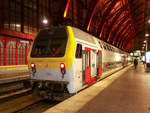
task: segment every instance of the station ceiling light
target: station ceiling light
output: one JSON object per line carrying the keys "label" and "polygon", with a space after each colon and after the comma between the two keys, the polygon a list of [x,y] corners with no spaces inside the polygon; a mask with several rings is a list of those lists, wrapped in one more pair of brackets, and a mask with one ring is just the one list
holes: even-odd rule
{"label": "station ceiling light", "polygon": [[133,56],[133,53],[130,53],[131,56]]}
{"label": "station ceiling light", "polygon": [[20,27],[21,25],[20,24],[16,24],[16,27]]}
{"label": "station ceiling light", "polygon": [[150,19],[149,18],[148,23],[150,23]]}
{"label": "station ceiling light", "polygon": [[48,24],[48,21],[45,17],[42,22],[44,23],[42,24],[46,24],[44,25]]}
{"label": "station ceiling light", "polygon": [[144,35],[147,37],[150,35],[147,33]]}

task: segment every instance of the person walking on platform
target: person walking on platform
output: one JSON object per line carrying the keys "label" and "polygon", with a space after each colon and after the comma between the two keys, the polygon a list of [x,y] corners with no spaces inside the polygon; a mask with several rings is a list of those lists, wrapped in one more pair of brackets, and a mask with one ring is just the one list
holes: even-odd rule
{"label": "person walking on platform", "polygon": [[138,63],[137,59],[134,59],[134,64],[135,70],[136,68],[138,64]]}

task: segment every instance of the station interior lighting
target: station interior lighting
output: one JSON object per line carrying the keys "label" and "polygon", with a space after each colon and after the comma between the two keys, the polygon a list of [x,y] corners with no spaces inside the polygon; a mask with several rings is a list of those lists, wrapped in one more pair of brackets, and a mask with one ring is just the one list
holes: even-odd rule
{"label": "station interior lighting", "polygon": [[21,25],[20,24],[16,24],[16,27],[20,27]]}
{"label": "station interior lighting", "polygon": [[48,21],[45,17],[42,22],[44,23],[42,24],[48,24]]}
{"label": "station interior lighting", "polygon": [[66,18],[69,6],[70,2],[70,0],[68,0],[64,13],[64,18]]}
{"label": "station interior lighting", "polygon": [[147,33],[144,35],[147,37],[150,35]]}
{"label": "station interior lighting", "polygon": [[135,52],[134,50],[133,56],[137,57],[141,56],[141,51],[140,50],[136,50]]}
{"label": "station interior lighting", "polygon": [[136,50],[137,53],[140,53],[140,50]]}
{"label": "station interior lighting", "polygon": [[149,18],[148,23],[150,23],[150,19]]}
{"label": "station interior lighting", "polygon": [[133,56],[133,53],[130,53],[131,56]]}
{"label": "station interior lighting", "polygon": [[129,60],[127,61],[132,61],[131,57],[126,58]]}
{"label": "station interior lighting", "polygon": [[146,43],[146,40],[143,42]]}

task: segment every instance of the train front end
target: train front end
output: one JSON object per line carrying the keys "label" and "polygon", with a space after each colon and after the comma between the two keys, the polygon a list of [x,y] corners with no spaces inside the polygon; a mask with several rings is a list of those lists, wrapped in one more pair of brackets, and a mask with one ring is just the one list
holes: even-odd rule
{"label": "train front end", "polygon": [[42,95],[42,96],[47,98],[54,97],[54,93],[60,97],[59,94],[66,93],[66,92],[71,93],[73,92],[73,82],[72,84],[73,78],[73,68],[72,68],[74,56],[75,48],[75,40],[71,27],[54,27],[54,28],[42,30],[40,32],[35,39],[32,45],[28,55],[28,62],[30,73],[30,77],[33,84],[33,90],[35,90],[38,95]]}

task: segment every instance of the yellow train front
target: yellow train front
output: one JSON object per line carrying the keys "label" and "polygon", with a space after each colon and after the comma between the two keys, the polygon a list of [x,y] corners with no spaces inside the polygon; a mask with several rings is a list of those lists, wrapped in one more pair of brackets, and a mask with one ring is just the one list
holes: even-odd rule
{"label": "yellow train front", "polygon": [[73,64],[74,53],[76,44],[74,37],[73,39],[73,34],[70,27],[59,27],[61,28],[56,28],[48,29],[40,31],[40,32],[34,41],[29,52],[28,57],[28,61],[30,73],[30,75],[33,85],[33,90],[36,90],[36,93],[41,96],[50,98],[51,97],[64,94],[69,93],[74,93],[74,85],[72,81],[73,81],[74,77],[72,76],[73,74],[72,64]]}

